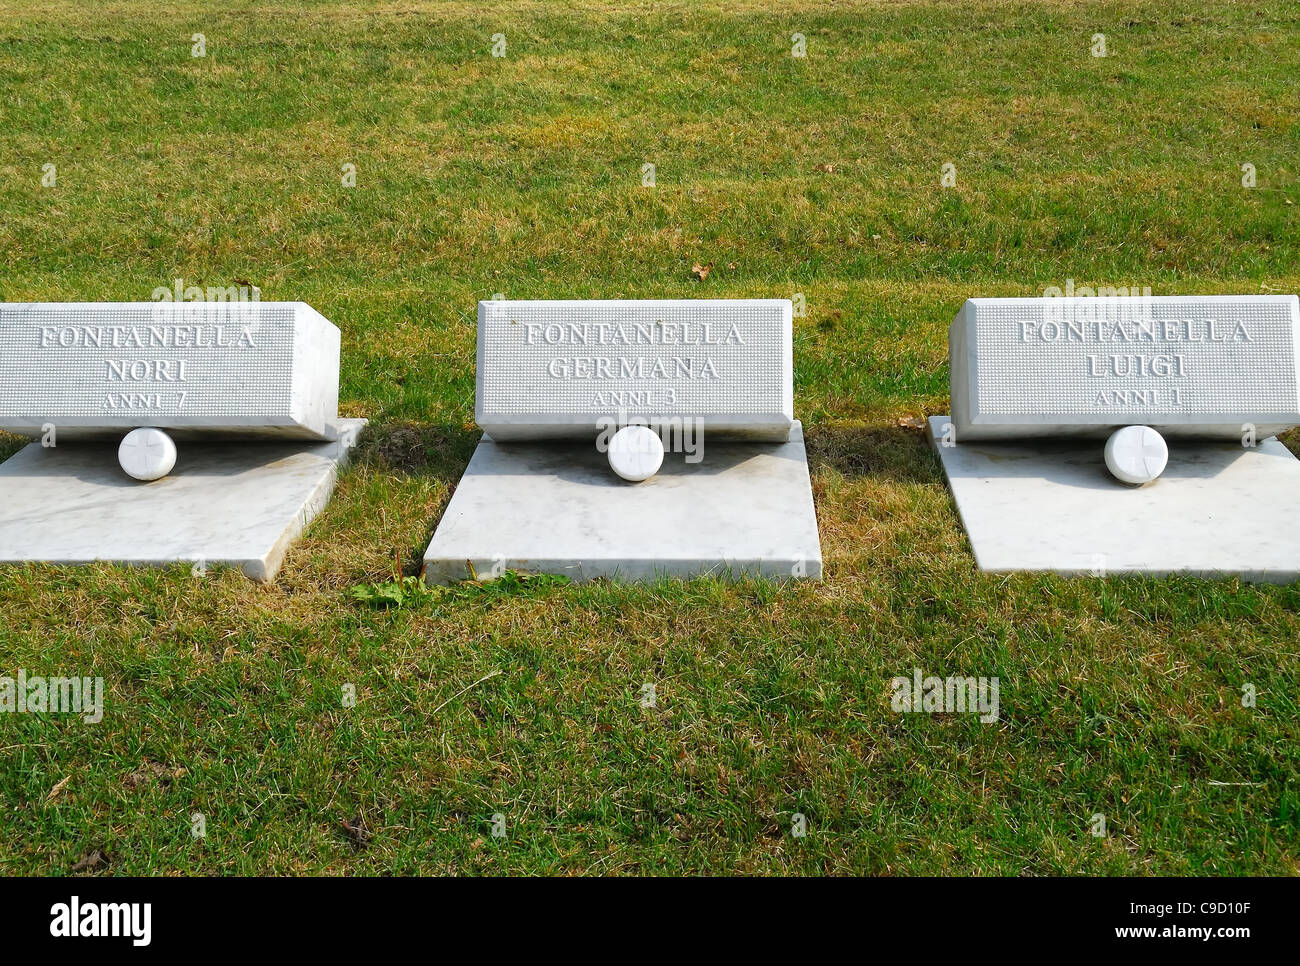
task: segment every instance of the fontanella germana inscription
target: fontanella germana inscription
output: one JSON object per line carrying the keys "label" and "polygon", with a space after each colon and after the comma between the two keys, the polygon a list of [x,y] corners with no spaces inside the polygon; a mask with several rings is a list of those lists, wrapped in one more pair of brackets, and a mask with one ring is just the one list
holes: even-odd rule
{"label": "fontanella germana inscription", "polygon": [[724,437],[774,441],[788,440],[793,422],[791,302],[773,299],[704,300],[482,301],[478,310],[476,422],[497,441],[567,437],[582,438],[610,421],[695,421],[703,431]]}

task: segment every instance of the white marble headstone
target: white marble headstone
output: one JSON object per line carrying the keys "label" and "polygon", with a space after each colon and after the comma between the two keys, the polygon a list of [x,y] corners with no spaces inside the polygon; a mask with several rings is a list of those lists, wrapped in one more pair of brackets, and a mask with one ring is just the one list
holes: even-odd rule
{"label": "white marble headstone", "polygon": [[140,426],[160,427],[181,436],[216,433],[287,438],[333,439],[337,413],[340,334],[336,327],[304,302],[21,303],[0,304],[0,429],[29,436],[42,436],[42,426],[54,425],[59,438],[123,433]]}
{"label": "white marble headstone", "polygon": [[1248,425],[1260,439],[1300,424],[1300,303],[1295,295],[981,298],[967,300],[950,329],[952,423],[956,442],[1061,435],[1105,435],[1118,426],[1142,424],[1169,436],[1240,439]]}
{"label": "white marble headstone", "polygon": [[482,301],[478,309],[476,421],[497,441],[594,435],[604,419],[623,425],[636,420],[699,419],[702,429],[732,437],[784,441],[793,426],[792,311],[790,300]]}

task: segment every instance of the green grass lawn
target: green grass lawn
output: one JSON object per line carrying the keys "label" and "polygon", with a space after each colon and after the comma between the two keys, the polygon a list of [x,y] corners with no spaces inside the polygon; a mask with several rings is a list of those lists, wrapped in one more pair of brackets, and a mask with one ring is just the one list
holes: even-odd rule
{"label": "green grass lawn", "polygon": [[[1036,295],[1049,285],[1139,285],[1161,294],[1300,292],[1300,8],[1291,0],[1118,2],[259,4],[216,13],[208,3],[0,3],[0,300],[147,300],[156,286],[258,284],[265,300],[307,300],[343,330],[342,412],[373,423],[333,500],[267,587],[230,572],[0,567],[0,672],[101,674],[108,689],[103,722],[36,714],[0,714],[0,873],[385,873],[1296,874],[1300,869],[1300,589],[1217,580],[1075,579],[980,574],[916,416],[947,412],[947,325],[966,296]],[[514,298],[807,297],[808,317],[795,319],[795,412],[805,423],[827,577],[818,584],[531,585],[452,590],[388,611],[352,599],[351,587],[412,572],[473,448],[474,307],[495,292]],[[913,671],[1000,677],[1001,720],[891,712],[889,681]],[[807,58],[791,57],[792,33],[807,37]],[[1105,33],[1108,57],[1090,56],[1094,33]],[[943,164],[956,166],[957,186],[940,187]],[[641,186],[642,164],[656,165],[656,187]]]}

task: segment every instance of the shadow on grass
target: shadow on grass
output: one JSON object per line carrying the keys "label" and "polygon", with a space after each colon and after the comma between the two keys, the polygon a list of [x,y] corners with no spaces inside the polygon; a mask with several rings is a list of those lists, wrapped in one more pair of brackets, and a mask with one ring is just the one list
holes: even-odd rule
{"label": "shadow on grass", "polygon": [[0,462],[7,460],[33,440],[27,438],[5,432],[0,431]]}
{"label": "shadow on grass", "polygon": [[[445,500],[449,500],[459,483],[482,434],[477,428],[460,425],[405,422],[389,422],[369,425],[359,440],[352,462],[354,467],[397,480],[424,480],[445,484]],[[398,577],[419,575],[423,566],[423,553],[430,537],[446,508],[444,501],[428,523],[428,531],[419,545],[395,551],[394,574]]]}
{"label": "shadow on grass", "polygon": [[[940,462],[924,429],[891,425],[860,425],[856,426],[805,427],[805,440],[810,470],[814,475],[822,468],[835,470],[848,479],[870,478],[910,484],[945,483]],[[1294,454],[1300,455],[1300,428],[1279,434],[1278,438]],[[1070,441],[1043,444],[1069,449]]]}
{"label": "shadow on grass", "polygon": [[910,484],[943,483],[943,477],[940,465],[923,430],[899,426],[866,425],[846,427],[805,427],[805,440],[810,470],[815,476],[821,469],[832,469],[848,479],[871,478]]}
{"label": "shadow on grass", "polygon": [[426,424],[406,422],[395,422],[369,426],[360,439],[354,459],[355,465],[402,478],[436,479],[454,486],[460,479],[482,434],[477,428],[446,424]]}
{"label": "shadow on grass", "polygon": [[1294,429],[1278,434],[1278,440],[1294,455],[1300,456],[1300,429]]}
{"label": "shadow on grass", "polygon": [[[944,478],[924,432],[910,427],[878,425],[805,428],[805,440],[810,470],[814,475],[827,468],[848,479],[871,478],[903,484],[941,484]],[[458,485],[482,434],[477,428],[450,424],[428,424],[405,421],[370,425],[361,438],[352,465],[398,479],[430,480],[446,484],[448,501]],[[403,553],[395,570],[400,575],[419,574],[426,542]],[[429,522],[429,535],[435,529],[445,509],[445,502]]]}

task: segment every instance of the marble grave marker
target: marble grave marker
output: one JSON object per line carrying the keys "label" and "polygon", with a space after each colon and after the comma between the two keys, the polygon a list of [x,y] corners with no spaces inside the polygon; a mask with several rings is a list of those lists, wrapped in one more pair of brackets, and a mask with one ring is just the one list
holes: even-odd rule
{"label": "marble grave marker", "polygon": [[[39,438],[0,465],[0,562],[92,563],[101,561],[156,566],[187,564],[200,574],[210,565],[236,566],[257,580],[273,579],[290,544],[327,503],[338,474],[367,420],[337,418],[340,330],[309,306],[298,302],[0,303],[0,429]],[[168,434],[190,441],[179,452]]]}
{"label": "marble grave marker", "polygon": [[334,439],[337,410],[340,331],[311,307],[301,302],[218,302],[66,303],[0,304],[0,429],[33,437],[43,436],[42,426],[53,425],[60,439],[124,434],[136,427],[159,427],[182,439],[222,434],[271,438]]}
{"label": "marble grave marker", "polygon": [[977,298],[967,300],[950,328],[950,350],[953,434],[957,442],[1080,435],[1104,436],[1125,425],[1146,425],[1165,436],[1239,440],[1249,424],[1260,439],[1300,424],[1300,302],[1294,294],[1233,296]]}
{"label": "marble grave marker", "polygon": [[788,299],[725,300],[481,301],[478,308],[476,422],[496,441],[589,436],[603,417],[625,422],[626,418],[699,420],[704,432],[734,438],[774,441],[788,440],[793,423],[791,304]]}
{"label": "marble grave marker", "polygon": [[632,580],[709,575],[816,579],[822,575],[820,546],[801,424],[793,418],[792,312],[790,300],[668,300],[660,301],[491,301],[479,303],[476,420],[485,432],[424,554],[424,577],[435,582],[499,577],[506,571],[563,574],[579,581],[601,578]]}
{"label": "marble grave marker", "polygon": [[1300,577],[1300,463],[1274,435],[1300,423],[1300,302],[1295,295],[979,298],[966,301],[950,330],[952,413],[929,419],[929,431],[980,570],[1102,575],[1113,573],[1228,575],[1248,580],[1289,582]]}

